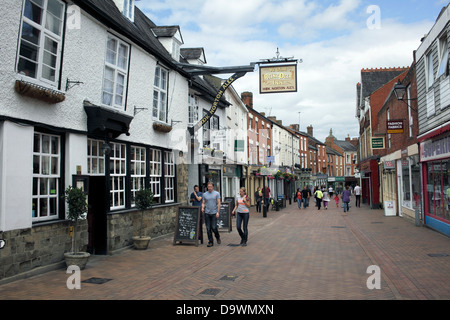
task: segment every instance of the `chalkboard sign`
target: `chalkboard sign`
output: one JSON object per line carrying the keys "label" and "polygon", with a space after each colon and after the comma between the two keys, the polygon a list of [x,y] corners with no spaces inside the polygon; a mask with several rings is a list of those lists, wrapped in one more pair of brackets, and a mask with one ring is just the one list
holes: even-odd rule
{"label": "chalkboard sign", "polygon": [[198,237],[200,225],[200,207],[194,206],[190,206],[188,207],[179,207],[176,218],[176,224],[174,236],[174,240],[173,244],[175,245],[178,240],[181,243],[186,243],[193,242],[198,247]]}
{"label": "chalkboard sign", "polygon": [[226,201],[222,202],[221,203],[221,204],[219,212],[219,216],[217,220],[218,229],[219,231],[223,230],[227,230],[230,232],[232,231],[231,216],[231,210],[232,202]]}
{"label": "chalkboard sign", "polygon": [[234,197],[225,197],[225,202],[231,202],[230,207],[231,212],[232,212],[235,206],[235,201],[236,201]]}

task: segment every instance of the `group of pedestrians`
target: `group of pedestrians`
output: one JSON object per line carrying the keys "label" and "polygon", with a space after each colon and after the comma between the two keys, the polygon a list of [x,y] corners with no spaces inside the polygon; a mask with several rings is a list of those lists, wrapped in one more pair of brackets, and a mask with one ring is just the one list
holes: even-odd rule
{"label": "group of pedestrians", "polygon": [[[219,217],[219,212],[221,204],[221,198],[220,193],[214,190],[214,185],[212,182],[208,182],[207,187],[207,192],[201,193],[198,186],[194,186],[194,192],[191,194],[190,201],[192,205],[201,207],[201,217],[204,215],[208,241],[207,247],[212,247],[214,244],[214,235],[218,244],[221,244],[220,234],[218,231],[217,220]],[[248,234],[249,211],[251,204],[251,199],[247,196],[245,188],[241,188],[239,194],[236,198],[236,204],[231,214],[236,215],[236,227],[241,238],[240,246],[247,246]],[[202,223],[202,218],[200,220],[200,226],[199,239],[203,243]]]}
{"label": "group of pedestrians", "polygon": [[[201,207],[201,212],[200,225],[202,226],[203,222],[203,213],[207,232],[208,242],[207,247],[212,247],[214,243],[213,233],[218,244],[222,244],[218,230],[217,221],[221,204],[221,198],[220,193],[214,190],[214,184],[210,181],[207,185],[207,192],[201,193],[198,186],[194,186],[194,191],[189,198],[192,205]],[[245,188],[241,188],[237,197],[236,201],[232,214],[236,216],[236,227],[241,239],[240,246],[247,246],[248,236],[249,211],[251,204],[251,199],[247,194]],[[296,198],[299,210],[303,204],[303,209],[309,208],[310,199],[313,195],[316,200],[316,206],[319,211],[323,202],[325,210],[328,210],[328,205],[333,197],[334,191],[331,187],[328,190],[323,187],[316,187],[313,193],[306,185],[303,190],[297,189]],[[268,204],[271,197],[270,189],[267,186],[263,191],[259,187],[255,193],[257,212],[261,212],[261,206],[264,198],[264,205]],[[348,212],[350,207],[351,193],[347,185],[342,194],[342,199],[344,212]],[[354,189],[354,193],[356,198],[356,206],[360,207],[361,188],[357,185]],[[199,235],[199,239],[203,244],[203,232],[200,226]],[[339,205],[339,195],[337,193],[334,198],[337,208]]]}
{"label": "group of pedestrians", "polygon": [[[296,196],[297,201],[299,210],[301,210],[303,203],[303,209],[306,209],[309,205],[310,199],[313,195],[316,201],[316,206],[319,211],[322,207],[322,203],[325,210],[328,210],[328,205],[332,198],[335,200],[336,207],[339,207],[340,200],[339,195],[334,193],[334,189],[330,186],[328,190],[323,186],[321,187],[315,187],[313,193],[306,185],[303,190],[297,189]],[[348,212],[350,207],[351,195],[351,191],[349,190],[349,186],[346,186],[341,196],[344,212]],[[360,208],[361,189],[359,185],[355,185],[354,192],[356,199],[355,206]],[[335,194],[334,198],[333,198],[333,194]]]}

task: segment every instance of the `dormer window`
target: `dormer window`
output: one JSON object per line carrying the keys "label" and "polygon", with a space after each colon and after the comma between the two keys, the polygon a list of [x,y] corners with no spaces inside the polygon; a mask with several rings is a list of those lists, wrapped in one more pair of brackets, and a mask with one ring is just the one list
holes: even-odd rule
{"label": "dormer window", "polygon": [[136,0],[124,0],[123,3],[123,15],[129,19],[129,20],[134,21],[134,1]]}

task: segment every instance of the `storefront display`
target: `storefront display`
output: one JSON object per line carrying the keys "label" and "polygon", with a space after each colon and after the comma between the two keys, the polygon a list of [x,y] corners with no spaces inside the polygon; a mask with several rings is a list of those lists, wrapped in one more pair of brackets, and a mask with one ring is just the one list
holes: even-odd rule
{"label": "storefront display", "polygon": [[431,139],[425,140],[420,143],[420,160],[422,164],[423,175],[424,203],[425,224],[445,234],[450,235],[450,144],[450,135],[446,135],[434,137]]}

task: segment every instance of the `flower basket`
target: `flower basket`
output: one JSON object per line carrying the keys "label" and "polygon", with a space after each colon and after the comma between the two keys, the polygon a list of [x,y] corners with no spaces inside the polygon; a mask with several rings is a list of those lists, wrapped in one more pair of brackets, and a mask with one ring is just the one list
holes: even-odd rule
{"label": "flower basket", "polygon": [[157,122],[153,122],[153,129],[156,131],[164,133],[168,133],[172,131],[172,126],[169,125],[164,123]]}
{"label": "flower basket", "polygon": [[48,103],[53,104],[61,102],[65,100],[65,96],[63,93],[53,90],[49,89],[21,80],[16,80],[15,85],[15,91],[21,95],[37,99]]}

